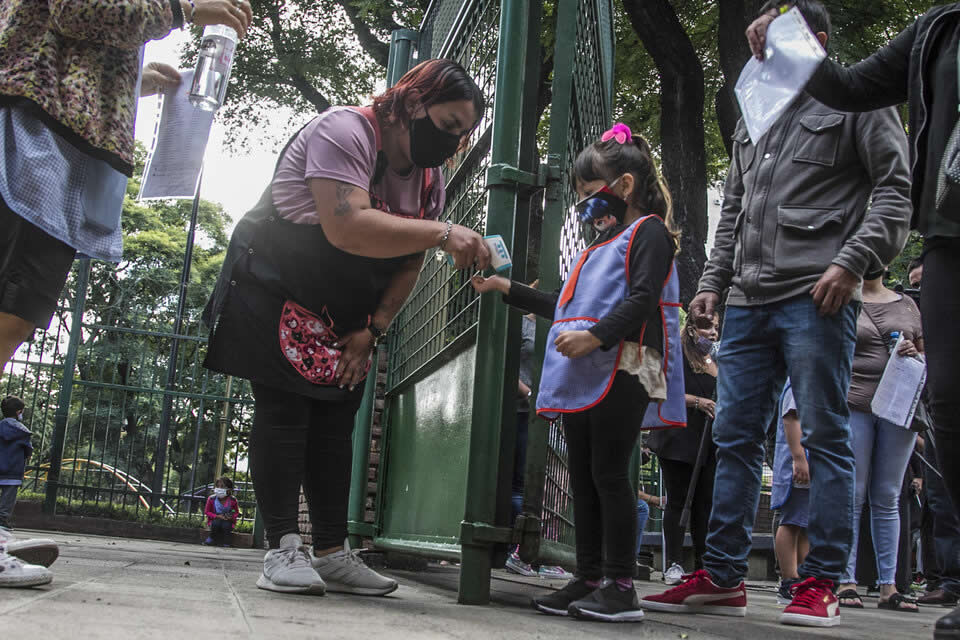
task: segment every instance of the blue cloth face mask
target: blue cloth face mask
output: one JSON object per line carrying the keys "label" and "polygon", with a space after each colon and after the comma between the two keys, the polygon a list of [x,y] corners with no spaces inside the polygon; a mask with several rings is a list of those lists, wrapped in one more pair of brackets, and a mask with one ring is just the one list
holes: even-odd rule
{"label": "blue cloth face mask", "polygon": [[709,355],[713,350],[716,343],[712,340],[703,336],[698,335],[697,342],[697,349],[705,355]]}

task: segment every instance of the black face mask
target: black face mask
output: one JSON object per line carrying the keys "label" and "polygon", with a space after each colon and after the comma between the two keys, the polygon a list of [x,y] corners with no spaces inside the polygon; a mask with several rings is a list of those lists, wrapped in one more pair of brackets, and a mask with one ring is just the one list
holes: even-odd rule
{"label": "black face mask", "polygon": [[410,139],[411,157],[414,164],[421,168],[435,168],[441,165],[455,154],[460,144],[461,136],[444,131],[436,127],[428,114],[421,118],[410,121]]}

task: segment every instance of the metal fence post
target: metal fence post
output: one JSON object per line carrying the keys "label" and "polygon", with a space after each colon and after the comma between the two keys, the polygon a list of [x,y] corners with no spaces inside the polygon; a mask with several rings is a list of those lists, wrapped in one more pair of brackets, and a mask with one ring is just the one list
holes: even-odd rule
{"label": "metal fence post", "polygon": [[[502,540],[496,527],[497,491],[501,450],[501,429],[506,417],[504,398],[512,399],[516,389],[516,371],[508,367],[508,311],[498,296],[488,295],[480,301],[479,324],[482,329],[477,336],[473,414],[468,463],[465,514],[461,529],[462,562],[458,601],[463,604],[485,604],[489,602],[490,578],[494,543],[509,542],[509,536]],[[501,9],[492,139],[491,170],[497,165],[519,168],[521,159],[521,130],[524,101],[524,82],[530,25],[528,3],[518,0],[503,0]],[[512,252],[515,220],[518,201],[517,184],[502,179],[488,182],[487,233],[502,235]],[[512,393],[504,388],[511,379],[513,384]]]}
{"label": "metal fence post", "polygon": [[416,30],[406,29],[399,29],[392,32],[386,79],[387,87],[392,87],[412,67],[412,54],[420,35]]}
{"label": "metal fence post", "polygon": [[50,451],[50,463],[45,491],[44,513],[55,514],[61,470],[62,458],[71,403],[75,368],[82,331],[82,324],[91,267],[90,258],[80,258],[78,262],[78,275],[76,296],[72,315],[68,348],[64,363],[63,375],[54,420],[54,428]]}
{"label": "metal fence post", "polygon": [[158,507],[162,498],[164,473],[169,435],[169,429],[172,413],[173,396],[169,393],[176,386],[177,361],[179,350],[179,337],[182,332],[183,319],[189,282],[200,198],[202,170],[198,179],[186,241],[186,245],[178,292],[178,300],[172,333],[164,395],[162,401],[162,408],[154,462],[155,466],[152,484],[151,507]]}
{"label": "metal fence post", "polygon": [[365,522],[365,511],[370,453],[370,438],[375,408],[379,355],[374,351],[370,372],[367,378],[360,407],[356,416],[353,437],[351,478],[347,520],[350,546],[357,549],[361,546],[363,536],[373,536],[374,527]]}

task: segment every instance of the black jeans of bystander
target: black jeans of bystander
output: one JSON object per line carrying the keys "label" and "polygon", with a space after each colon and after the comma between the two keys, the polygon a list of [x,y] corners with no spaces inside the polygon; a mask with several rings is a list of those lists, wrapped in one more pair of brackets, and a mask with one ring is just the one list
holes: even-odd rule
{"label": "black jeans of bystander", "polygon": [[956,464],[960,457],[960,396],[957,392],[957,383],[960,378],[960,335],[955,322],[960,315],[960,286],[957,281],[957,275],[960,271],[960,238],[930,240],[923,259],[923,277],[920,307],[921,307],[928,372],[928,386],[929,402],[935,429],[940,467],[945,485],[955,507],[960,509],[960,465]]}

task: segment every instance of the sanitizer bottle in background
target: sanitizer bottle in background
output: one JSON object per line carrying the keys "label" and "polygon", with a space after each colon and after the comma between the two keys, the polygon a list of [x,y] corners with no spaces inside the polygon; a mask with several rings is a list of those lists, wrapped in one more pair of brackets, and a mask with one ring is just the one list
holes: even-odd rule
{"label": "sanitizer bottle in background", "polygon": [[200,47],[199,55],[189,94],[190,101],[195,107],[208,111],[216,111],[223,103],[232,67],[237,40],[236,30],[224,25],[210,25],[205,27]]}

